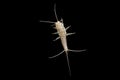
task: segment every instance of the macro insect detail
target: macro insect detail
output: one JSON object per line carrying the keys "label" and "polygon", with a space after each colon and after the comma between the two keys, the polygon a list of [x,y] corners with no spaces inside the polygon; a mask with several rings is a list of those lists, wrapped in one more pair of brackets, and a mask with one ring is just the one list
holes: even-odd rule
{"label": "macro insect detail", "polygon": [[69,51],[74,52],[78,52],[87,51],[85,50],[72,50],[68,48],[67,43],[67,36],[75,34],[76,33],[67,33],[67,30],[71,27],[69,26],[65,28],[64,25],[62,18],[59,22],[56,12],[56,5],[54,5],[54,9],[55,17],[57,21],[56,22],[50,21],[42,21],[42,20],[39,22],[49,23],[53,23],[55,26],[55,28],[57,32],[53,33],[54,34],[58,34],[58,37],[54,40],[52,41],[55,41],[59,39],[61,40],[61,44],[62,44],[64,50],[59,53],[59,54],[49,57],[51,59],[56,57],[60,55],[65,52],[67,60],[67,62],[69,70],[69,74],[71,77],[71,71],[69,62],[68,53]]}

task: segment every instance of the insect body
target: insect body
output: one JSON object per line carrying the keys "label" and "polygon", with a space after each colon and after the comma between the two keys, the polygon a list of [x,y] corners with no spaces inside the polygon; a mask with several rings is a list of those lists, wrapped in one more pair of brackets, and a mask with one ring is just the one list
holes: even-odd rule
{"label": "insect body", "polygon": [[55,25],[55,29],[58,31],[52,34],[57,34],[60,36],[58,37],[53,41],[59,40],[57,39],[60,39],[64,50],[58,54],[48,58],[54,58],[58,56],[64,52],[66,53],[67,62],[69,70],[69,74],[71,77],[71,71],[69,62],[68,53],[70,51],[74,52],[78,52],[87,51],[85,50],[74,50],[68,49],[67,42],[67,36],[69,35],[76,34],[74,33],[67,33],[67,29],[68,30],[70,26],[69,25],[66,29],[64,26],[62,18],[61,21],[58,20],[56,12],[56,5],[54,5],[54,11],[57,22],[47,21],[39,21],[41,22],[50,23],[54,23]]}
{"label": "insect body", "polygon": [[55,23],[56,27],[59,37],[57,38],[60,38],[64,49],[64,51],[68,51],[67,44],[66,36],[67,34],[66,29],[64,27],[63,23],[62,23],[59,21]]}

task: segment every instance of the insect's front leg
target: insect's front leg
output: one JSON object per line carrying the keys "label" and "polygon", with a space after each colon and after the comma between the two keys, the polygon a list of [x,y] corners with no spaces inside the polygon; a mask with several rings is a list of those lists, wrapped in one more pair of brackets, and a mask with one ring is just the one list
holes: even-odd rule
{"label": "insect's front leg", "polygon": [[71,26],[71,25],[67,27],[66,30],[67,31]]}
{"label": "insect's front leg", "polygon": [[55,33],[51,33],[54,34],[58,34],[58,32],[53,32]]}

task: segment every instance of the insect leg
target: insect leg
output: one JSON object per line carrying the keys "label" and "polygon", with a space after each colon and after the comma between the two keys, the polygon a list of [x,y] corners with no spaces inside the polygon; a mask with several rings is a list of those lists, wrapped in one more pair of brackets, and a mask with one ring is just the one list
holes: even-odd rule
{"label": "insect leg", "polygon": [[70,49],[67,51],[76,52],[82,52],[87,50],[70,50]]}
{"label": "insect leg", "polygon": [[68,26],[66,29],[66,32],[70,27],[72,26]]}
{"label": "insect leg", "polygon": [[58,32],[54,32],[56,33],[51,33],[54,34],[58,34]]}
{"label": "insect leg", "polygon": [[67,33],[67,36],[70,35],[76,34],[74,33],[76,32],[72,33]]}
{"label": "insect leg", "polygon": [[55,24],[50,25],[53,26],[55,26]]}
{"label": "insect leg", "polygon": [[49,59],[54,58],[58,56],[64,52],[64,50],[58,54],[48,58],[51,58]]}
{"label": "insect leg", "polygon": [[52,41],[55,41],[59,39],[61,38],[59,37],[58,37],[54,40]]}

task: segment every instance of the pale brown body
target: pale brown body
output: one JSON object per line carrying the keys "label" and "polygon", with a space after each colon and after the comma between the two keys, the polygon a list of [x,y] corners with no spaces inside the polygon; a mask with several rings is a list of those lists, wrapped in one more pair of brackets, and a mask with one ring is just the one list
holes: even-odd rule
{"label": "pale brown body", "polygon": [[65,28],[63,22],[62,22],[58,20],[55,8],[56,8],[56,5],[54,5],[54,9],[55,15],[57,22],[47,21],[39,21],[41,22],[50,23],[54,23],[55,25],[55,29],[56,27],[57,32],[53,33],[56,34],[56,33],[60,36],[53,41],[55,41],[59,39],[60,39],[64,50],[58,54],[48,58],[54,58],[58,56],[64,52],[66,53],[67,62],[69,70],[69,74],[71,77],[71,72],[69,60],[68,55],[68,51],[76,52],[80,52],[85,51],[87,50],[72,50],[68,49],[67,42],[67,36],[70,35],[75,34],[73,33],[68,33],[66,32],[69,27]]}
{"label": "pale brown body", "polygon": [[65,52],[69,51],[68,50],[67,43],[66,35],[67,36],[66,30],[64,26],[64,24],[59,21],[58,20],[55,24],[58,34],[61,40],[61,42]]}

